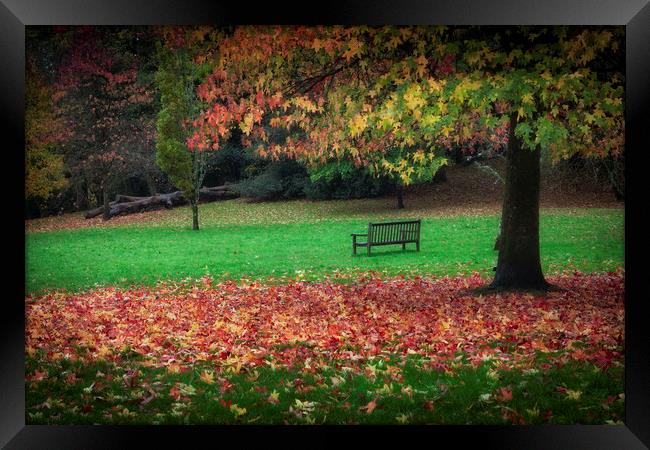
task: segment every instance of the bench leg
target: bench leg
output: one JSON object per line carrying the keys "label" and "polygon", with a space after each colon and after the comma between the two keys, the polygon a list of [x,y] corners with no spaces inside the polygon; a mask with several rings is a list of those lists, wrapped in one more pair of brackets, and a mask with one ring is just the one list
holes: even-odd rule
{"label": "bench leg", "polygon": [[406,248],[406,244],[404,243],[402,243],[402,250],[404,251]]}
{"label": "bench leg", "polygon": [[370,256],[371,254],[371,247],[368,243],[367,250],[367,255]]}
{"label": "bench leg", "polygon": [[416,243],[416,249],[419,253],[420,249],[420,243],[419,239]]}

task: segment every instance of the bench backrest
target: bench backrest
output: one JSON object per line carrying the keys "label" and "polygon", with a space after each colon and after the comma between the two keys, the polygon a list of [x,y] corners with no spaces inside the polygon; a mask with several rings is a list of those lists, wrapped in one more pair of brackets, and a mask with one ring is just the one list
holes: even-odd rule
{"label": "bench backrest", "polygon": [[420,228],[420,220],[414,220],[412,221],[391,222],[377,223],[369,223],[368,228],[368,242],[372,244],[379,243],[391,243],[414,242],[419,240]]}

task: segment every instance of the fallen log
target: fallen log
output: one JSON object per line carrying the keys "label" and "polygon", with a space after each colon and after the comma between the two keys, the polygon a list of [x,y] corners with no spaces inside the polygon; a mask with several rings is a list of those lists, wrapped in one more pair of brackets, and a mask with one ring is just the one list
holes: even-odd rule
{"label": "fallen log", "polygon": [[[183,196],[182,190],[166,194],[159,194],[148,197],[142,197],[130,196],[118,194],[113,202],[109,202],[109,218],[120,215],[185,205],[190,202]],[[208,202],[231,199],[239,197],[239,193],[235,189],[236,185],[223,185],[225,186],[207,187],[199,189],[199,202]],[[87,211],[84,218],[89,219],[101,215],[104,211],[104,206]]]}
{"label": "fallen log", "polygon": [[116,203],[109,208],[109,217],[125,214],[129,214],[146,210],[151,210],[165,208],[170,208],[174,206],[178,206],[189,203],[183,196],[181,191],[175,191],[175,192],[147,197],[139,200],[128,202]]}

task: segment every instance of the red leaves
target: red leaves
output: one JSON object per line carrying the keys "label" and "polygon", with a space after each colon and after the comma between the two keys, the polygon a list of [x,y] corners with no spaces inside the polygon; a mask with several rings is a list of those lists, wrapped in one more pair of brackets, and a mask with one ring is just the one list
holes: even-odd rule
{"label": "red leaves", "polygon": [[365,411],[367,414],[371,414],[374,411],[377,406],[376,400],[373,400],[363,407],[360,408],[361,411]]}
{"label": "red leaves", "polygon": [[[297,367],[313,372],[324,359],[346,360],[359,374],[370,368],[357,362],[388,355],[420,355],[427,358],[430,369],[449,372],[456,366],[455,352],[464,351],[470,364],[476,366],[489,359],[499,364],[502,370],[527,364],[539,352],[563,351],[543,369],[573,359],[589,361],[604,368],[621,359],[623,350],[623,274],[552,276],[551,281],[567,290],[542,298],[518,294],[497,294],[477,298],[466,295],[465,287],[474,288],[486,283],[477,275],[467,278],[378,279],[371,274],[360,278],[356,284],[292,282],[285,285],[263,285],[258,282],[213,282],[204,278],[202,286],[161,286],[120,292],[107,288],[79,294],[50,294],[29,300],[26,305],[27,351],[44,350],[50,358],[75,357],[90,361],[121,358],[120,353],[128,347],[154,364],[179,374],[197,360],[214,362],[214,376],[223,371],[238,373],[263,365]],[[217,377],[222,393],[233,387]],[[201,378],[207,384],[213,380],[211,370]],[[134,372],[124,382],[137,384],[137,376]],[[511,393],[503,391],[499,395],[505,401],[511,400]],[[79,347],[87,349],[83,355],[76,355]]]}
{"label": "red leaves", "polygon": [[501,387],[497,396],[495,397],[498,401],[507,402],[511,401],[513,397],[512,390],[508,388],[504,387]]}

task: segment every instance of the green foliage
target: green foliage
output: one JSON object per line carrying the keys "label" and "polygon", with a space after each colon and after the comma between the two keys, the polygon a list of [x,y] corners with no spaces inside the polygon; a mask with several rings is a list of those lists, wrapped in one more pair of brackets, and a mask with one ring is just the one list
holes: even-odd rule
{"label": "green foliage", "polygon": [[260,173],[252,176],[240,182],[238,186],[238,190],[242,196],[252,198],[258,200],[271,200],[296,198],[304,196],[304,190],[305,186],[309,181],[306,170],[300,163],[290,160],[283,160],[275,162],[262,162],[263,166]]}
{"label": "green foliage", "polygon": [[331,162],[310,170],[310,182],[305,185],[305,197],[311,200],[319,200],[365,198],[377,197],[388,193],[393,189],[394,183],[385,175],[374,176],[365,168],[357,168],[350,162],[346,160]]}
{"label": "green foliage", "polygon": [[192,154],[188,151],[186,143],[189,132],[182,124],[190,117],[193,99],[192,90],[187,88],[193,84],[189,71],[189,63],[180,52],[176,53],[159,46],[158,50],[160,61],[155,80],[161,95],[161,106],[157,120],[156,161],[159,166],[170,178],[172,183],[187,193],[192,193],[194,189],[193,165]]}

